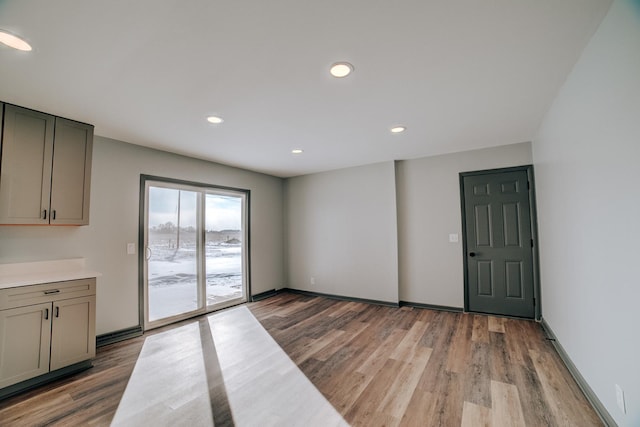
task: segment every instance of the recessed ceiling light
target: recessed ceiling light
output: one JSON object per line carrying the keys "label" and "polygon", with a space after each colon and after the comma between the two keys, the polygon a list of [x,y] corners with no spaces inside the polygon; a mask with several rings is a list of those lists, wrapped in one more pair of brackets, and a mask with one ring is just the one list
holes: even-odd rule
{"label": "recessed ceiling light", "polygon": [[330,69],[330,73],[335,77],[340,78],[345,77],[352,73],[354,66],[347,62],[337,62],[332,65]]}
{"label": "recessed ceiling light", "polygon": [[221,117],[212,115],[213,116],[208,116],[207,119],[208,122],[214,124],[219,124],[223,123],[224,120]]}
{"label": "recessed ceiling light", "polygon": [[405,131],[406,129],[406,127],[404,126],[395,126],[390,129],[390,132],[395,133],[401,133]]}
{"label": "recessed ceiling light", "polygon": [[293,154],[302,154],[303,152],[303,150],[301,149],[294,149],[290,152]]}
{"label": "recessed ceiling light", "polygon": [[4,30],[0,30],[0,42],[12,48],[23,51],[30,51],[33,49],[28,42],[23,39]]}

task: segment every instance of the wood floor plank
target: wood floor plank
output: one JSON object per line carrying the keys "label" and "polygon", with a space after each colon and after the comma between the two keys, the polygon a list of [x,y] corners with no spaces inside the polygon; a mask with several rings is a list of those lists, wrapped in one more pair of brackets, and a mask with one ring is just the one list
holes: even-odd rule
{"label": "wood floor plank", "polygon": [[555,424],[555,419],[548,406],[545,400],[544,393],[534,366],[513,364],[510,369],[514,374],[514,384],[518,388],[525,421],[528,426],[551,426]]}
{"label": "wood floor plank", "polygon": [[458,323],[463,314],[440,311],[435,311],[429,323],[429,325],[425,333],[421,339],[422,344],[426,347],[436,349],[443,348],[447,348],[452,340]]}
{"label": "wood floor plank", "polygon": [[392,384],[398,372],[405,363],[391,359],[387,359],[385,365],[371,381],[348,412],[344,416],[345,420],[352,425],[356,426],[360,425],[365,426],[370,425],[375,418],[376,413],[380,411],[382,401],[384,400],[389,384]]}
{"label": "wood floor plank", "polygon": [[550,410],[554,416],[558,425],[574,425],[587,426],[600,425],[600,421],[584,399],[576,384],[565,374],[566,369],[553,354],[530,350],[531,358],[537,374],[547,403]]}
{"label": "wood floor plank", "polygon": [[489,408],[464,401],[461,427],[492,427],[493,425],[491,408]]}
{"label": "wood floor plank", "polygon": [[465,380],[464,385],[464,400],[469,402],[488,407],[491,407],[491,401],[490,386],[491,380],[490,357],[490,347],[489,343],[479,342],[474,342],[471,346],[471,359],[464,376]]}
{"label": "wood floor plank", "polygon": [[424,334],[428,325],[420,321],[415,321],[407,333],[405,332],[404,337],[391,353],[390,358],[406,362],[413,360],[420,348],[420,342],[419,340]]}
{"label": "wood floor plank", "polygon": [[422,427],[429,424],[433,418],[430,412],[434,402],[436,401],[436,397],[433,393],[425,391],[416,387],[410,399],[405,412],[401,420],[400,425],[404,427]]}
{"label": "wood floor plank", "polygon": [[456,331],[452,338],[450,345],[450,351],[448,351],[446,368],[447,370],[461,374],[465,372],[469,364],[471,353],[473,322],[473,315],[465,314],[460,316],[456,326]]}
{"label": "wood floor plank", "polygon": [[505,333],[504,324],[504,323],[506,319],[501,317],[489,316],[488,317],[488,328],[489,332],[504,333]]}
{"label": "wood floor plank", "polygon": [[314,358],[321,361],[325,361],[339,350],[347,345],[352,341],[358,338],[359,336],[369,325],[359,321],[354,321],[346,325],[342,329],[346,333],[341,335],[326,346],[318,351],[313,356]]}
{"label": "wood floor plank", "polygon": [[388,388],[385,396],[381,404],[381,412],[394,418],[400,420],[403,416],[419,380],[421,374],[424,370],[432,353],[432,349],[419,346],[411,350],[412,357],[411,360],[404,360],[404,365],[394,381]]}
{"label": "wood floor plank", "polygon": [[457,426],[461,425],[464,400],[464,383],[462,375],[452,372],[444,371],[438,386],[438,391],[433,395],[437,398],[432,402],[427,420],[429,424],[436,426]]}
{"label": "wood floor plank", "polygon": [[489,316],[479,315],[473,315],[473,324],[472,341],[476,342],[489,343],[489,336],[488,332],[489,322],[488,323]]}
{"label": "wood floor plank", "polygon": [[404,330],[397,329],[383,341],[356,369],[356,371],[371,377],[375,376],[393,353],[394,351],[402,341],[406,334]]}
{"label": "wood floor plank", "polygon": [[364,308],[361,303],[352,302],[348,302],[345,304],[341,305],[328,316],[333,317],[339,317],[346,313],[351,311],[360,313]]}
{"label": "wood floor plank", "polygon": [[492,420],[494,426],[505,426],[522,427],[526,426],[517,388],[515,386],[497,381],[491,381]]}
{"label": "wood floor plank", "polygon": [[328,397],[334,406],[340,413],[345,414],[351,409],[362,393],[373,379],[373,376],[369,376],[359,372],[350,372],[343,376],[343,380],[341,386],[328,391],[326,396]]}
{"label": "wood floor plank", "polygon": [[449,344],[452,342],[457,322],[461,315],[454,313],[437,312],[433,317],[426,331],[421,340],[421,344],[426,347],[433,349],[429,362],[418,383],[418,387],[426,391],[436,392],[440,383],[449,379],[446,373],[448,355],[451,350]]}
{"label": "wood floor plank", "polygon": [[510,363],[509,354],[506,344],[505,334],[490,332],[489,354],[490,368],[490,376],[492,380],[499,381],[505,383],[514,384],[515,378],[514,367],[522,365],[518,365]]}
{"label": "wood floor plank", "polygon": [[55,422],[55,417],[59,417],[60,408],[67,407],[73,403],[73,399],[68,394],[63,393],[50,392],[24,401],[6,410],[0,411],[0,418],[3,424],[12,425],[29,424],[31,419],[47,419]]}
{"label": "wood floor plank", "polygon": [[529,336],[527,340],[523,335],[525,331],[521,324],[521,321],[517,321],[509,318],[508,321],[504,323],[505,333],[505,339],[510,363],[523,365],[530,364],[531,362],[529,354],[529,349],[533,340]]}
{"label": "wood floor plank", "polygon": [[295,363],[299,364],[311,357],[316,353],[324,348],[330,344],[345,333],[344,331],[340,330],[332,330],[323,336],[317,339],[311,339],[311,341],[301,349],[294,353],[289,354],[291,358]]}

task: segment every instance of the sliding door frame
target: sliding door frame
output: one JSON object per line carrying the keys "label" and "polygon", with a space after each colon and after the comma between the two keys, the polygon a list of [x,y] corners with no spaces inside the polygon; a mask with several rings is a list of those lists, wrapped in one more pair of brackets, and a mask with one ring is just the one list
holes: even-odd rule
{"label": "sliding door frame", "polygon": [[[250,201],[250,190],[156,176],[141,174],[140,180],[138,243],[138,248],[139,322],[142,331],[162,326],[152,323],[151,327],[146,323],[147,297],[145,268],[146,258],[146,243],[145,239],[147,222],[147,183],[155,182],[161,184],[166,184],[169,189],[172,185],[188,187],[184,191],[189,191],[189,186],[194,191],[203,191],[206,197],[207,189],[214,193],[232,195],[240,193],[244,196],[243,235],[246,242],[243,248],[242,262],[245,299],[241,302],[233,301],[227,304],[223,303],[214,309],[208,309],[206,302],[206,292],[198,286],[198,299],[204,298],[203,309],[183,315],[171,316],[168,323],[182,320],[243,303],[251,300],[251,271],[250,252],[251,243],[250,224],[251,220]],[[205,259],[198,259],[198,276],[204,274],[203,279],[206,287],[206,274]],[[198,236],[198,246],[204,252],[204,234],[206,230],[202,229],[202,236]],[[204,218],[198,218],[199,225],[204,225]],[[203,197],[202,203],[206,202]]]}

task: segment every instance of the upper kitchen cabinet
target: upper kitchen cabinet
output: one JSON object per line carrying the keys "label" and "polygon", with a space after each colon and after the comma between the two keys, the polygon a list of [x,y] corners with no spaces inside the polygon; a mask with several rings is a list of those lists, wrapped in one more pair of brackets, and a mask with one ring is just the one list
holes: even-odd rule
{"label": "upper kitchen cabinet", "polygon": [[93,126],[56,117],[51,183],[51,208],[50,223],[64,225],[89,225],[89,218],[90,186],[93,137]]}
{"label": "upper kitchen cabinet", "polygon": [[1,144],[0,183],[0,224],[88,225],[89,221],[90,186],[93,133],[93,126],[12,105],[5,104]]}

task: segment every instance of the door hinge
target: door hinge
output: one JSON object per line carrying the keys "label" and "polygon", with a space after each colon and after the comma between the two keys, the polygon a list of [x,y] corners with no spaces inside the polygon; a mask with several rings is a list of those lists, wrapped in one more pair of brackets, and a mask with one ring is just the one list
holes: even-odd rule
{"label": "door hinge", "polygon": [[537,299],[533,298],[533,306],[536,306],[536,300]]}
{"label": "door hinge", "polygon": [[530,183],[531,182],[527,181],[527,189],[530,190]]}
{"label": "door hinge", "polygon": [[531,247],[534,247],[534,241],[535,240],[531,239]]}

